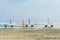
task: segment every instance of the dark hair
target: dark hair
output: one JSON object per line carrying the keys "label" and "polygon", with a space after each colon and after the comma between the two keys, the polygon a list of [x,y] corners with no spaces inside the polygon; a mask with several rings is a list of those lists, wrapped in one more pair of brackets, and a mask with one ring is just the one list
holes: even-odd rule
{"label": "dark hair", "polygon": [[48,27],[46,24],[45,27]]}
{"label": "dark hair", "polygon": [[50,26],[53,27],[53,25]]}
{"label": "dark hair", "polygon": [[25,27],[28,27],[28,25],[25,25]]}
{"label": "dark hair", "polygon": [[10,26],[13,27],[13,25]]}
{"label": "dark hair", "polygon": [[4,27],[7,27],[7,25],[4,25]]}
{"label": "dark hair", "polygon": [[31,25],[31,27],[34,27],[34,25]]}

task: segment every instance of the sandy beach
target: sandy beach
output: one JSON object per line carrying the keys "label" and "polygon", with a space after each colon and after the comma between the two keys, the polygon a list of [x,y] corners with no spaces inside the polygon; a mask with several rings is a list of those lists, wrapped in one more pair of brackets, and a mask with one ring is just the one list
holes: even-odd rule
{"label": "sandy beach", "polygon": [[0,29],[0,40],[60,40],[60,29],[46,29],[48,28],[44,29],[45,28],[41,29]]}

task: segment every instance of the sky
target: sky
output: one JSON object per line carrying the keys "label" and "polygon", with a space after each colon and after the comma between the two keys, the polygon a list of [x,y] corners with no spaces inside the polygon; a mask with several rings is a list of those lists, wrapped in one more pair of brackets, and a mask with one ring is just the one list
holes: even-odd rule
{"label": "sky", "polygon": [[38,23],[47,22],[48,17],[50,19],[51,19],[52,22],[60,22],[60,0],[0,0],[0,22],[9,22],[10,18],[11,18],[13,22],[22,23],[20,22],[25,21],[27,23],[29,18],[30,18],[32,23]]}

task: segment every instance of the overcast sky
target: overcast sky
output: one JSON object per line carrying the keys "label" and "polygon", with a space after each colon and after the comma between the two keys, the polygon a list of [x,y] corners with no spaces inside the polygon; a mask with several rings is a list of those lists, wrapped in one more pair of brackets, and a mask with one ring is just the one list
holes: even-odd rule
{"label": "overcast sky", "polygon": [[28,22],[28,18],[32,19],[31,20],[31,22],[36,23],[43,22],[47,22],[48,17],[49,18],[54,22],[60,22],[60,0],[0,0],[0,22],[9,22],[10,17],[14,22],[19,22],[19,23],[24,20],[26,22]]}

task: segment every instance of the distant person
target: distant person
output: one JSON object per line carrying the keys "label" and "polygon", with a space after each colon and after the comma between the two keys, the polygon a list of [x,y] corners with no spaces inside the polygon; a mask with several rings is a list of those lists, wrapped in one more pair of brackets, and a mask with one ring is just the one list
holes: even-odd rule
{"label": "distant person", "polygon": [[13,28],[13,25],[11,25],[11,28]]}
{"label": "distant person", "polygon": [[34,25],[31,25],[31,27],[34,27]]}
{"label": "distant person", "polygon": [[50,26],[53,27],[53,25]]}
{"label": "distant person", "polygon": [[22,27],[25,27],[25,23],[26,22],[22,21]]}
{"label": "distant person", "polygon": [[4,25],[5,28],[7,28],[7,25]]}

